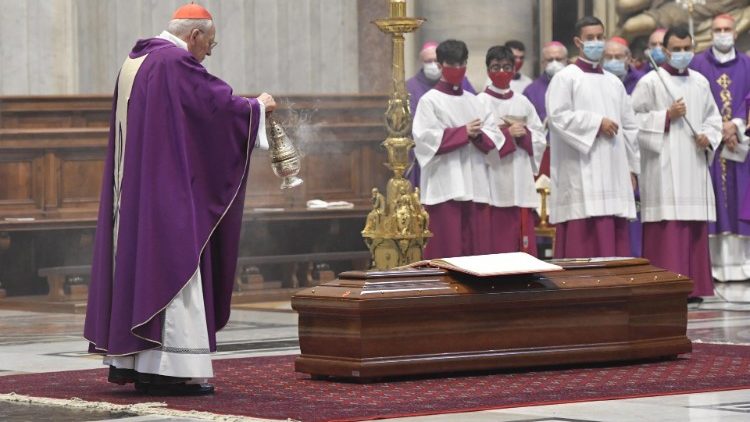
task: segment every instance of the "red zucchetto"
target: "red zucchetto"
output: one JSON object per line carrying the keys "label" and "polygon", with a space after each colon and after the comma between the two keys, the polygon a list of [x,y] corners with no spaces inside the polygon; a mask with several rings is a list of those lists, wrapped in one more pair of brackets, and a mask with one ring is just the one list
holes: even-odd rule
{"label": "red zucchetto", "polygon": [[173,13],[172,19],[207,19],[212,20],[212,17],[208,10],[198,4],[190,3],[179,8]]}

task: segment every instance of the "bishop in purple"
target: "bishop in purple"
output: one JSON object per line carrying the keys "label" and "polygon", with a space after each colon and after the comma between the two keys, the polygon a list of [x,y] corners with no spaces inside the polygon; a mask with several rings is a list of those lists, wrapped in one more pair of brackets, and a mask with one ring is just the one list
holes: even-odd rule
{"label": "bishop in purple", "polygon": [[702,74],[708,80],[713,96],[723,120],[722,141],[711,164],[710,169],[716,200],[716,222],[709,225],[709,240],[713,277],[720,281],[733,281],[750,279],[750,221],[740,218],[743,198],[750,185],[750,163],[733,161],[722,157],[722,150],[733,147],[744,138],[747,114],[746,102],[750,93],[750,57],[736,50],[734,43],[737,36],[734,19],[731,15],[721,15],[714,18],[712,25],[713,43],[712,47],[697,55],[691,64],[691,68]]}
{"label": "bishop in purple", "polygon": [[95,242],[95,247],[84,335],[90,343],[89,352],[104,354],[104,363],[110,365],[109,381],[119,384],[134,382],[137,391],[146,394],[206,394],[214,392],[207,379],[213,377],[210,353],[216,350],[216,333],[228,322],[250,156],[255,146],[267,147],[264,128],[264,113],[276,107],[272,97],[266,94],[250,99],[234,95],[229,85],[207,72],[200,62],[213,51],[216,30],[209,12],[192,3],[177,10],[166,31],[156,37],[138,41],[120,69],[115,90]]}
{"label": "bishop in purple", "polygon": [[[545,127],[547,115],[545,103],[545,98],[548,86],[553,76],[568,64],[568,50],[563,44],[557,41],[551,41],[544,46],[542,50],[542,65],[544,70],[541,75],[534,80],[531,84],[524,89],[523,95],[527,97],[534,107],[539,118]],[[550,175],[549,152],[549,147],[544,152],[540,166],[539,174]]]}

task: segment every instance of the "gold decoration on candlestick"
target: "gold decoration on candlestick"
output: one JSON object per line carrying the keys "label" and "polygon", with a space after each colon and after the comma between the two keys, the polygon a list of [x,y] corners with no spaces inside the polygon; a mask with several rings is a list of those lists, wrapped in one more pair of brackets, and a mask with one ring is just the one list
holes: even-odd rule
{"label": "gold decoration on candlestick", "polygon": [[432,235],[428,228],[429,216],[419,200],[419,188],[414,189],[409,181],[403,177],[409,163],[409,150],[415,146],[411,136],[412,120],[409,107],[409,95],[406,89],[404,62],[404,33],[414,32],[426,20],[406,16],[406,0],[389,0],[390,16],[373,22],[379,29],[392,37],[392,89],[385,116],[389,137],[381,144],[386,148],[388,161],[385,165],[394,173],[387,184],[385,196],[375,187],[372,191],[372,209],[368,215],[362,235],[372,255],[372,268],[382,270],[408,264],[422,259],[423,250],[427,241]]}

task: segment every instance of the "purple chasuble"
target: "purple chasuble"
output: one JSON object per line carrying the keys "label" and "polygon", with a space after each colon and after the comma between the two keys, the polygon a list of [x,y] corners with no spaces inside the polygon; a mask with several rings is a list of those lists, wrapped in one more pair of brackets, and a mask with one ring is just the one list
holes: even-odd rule
{"label": "purple chasuble", "polygon": [[[708,80],[715,101],[724,121],[739,118],[744,120],[747,116],[747,103],[750,92],[750,57],[735,49],[735,59],[722,63],[718,62],[713,53],[714,49],[710,48],[695,56],[689,67],[701,74]],[[750,221],[743,221],[739,215],[743,211],[743,198],[750,187],[750,160],[740,163],[729,160],[721,159],[720,155],[724,146],[723,142],[716,152],[715,158],[710,167],[710,171],[716,200],[716,222],[709,223],[709,234],[738,234],[750,237]],[[745,202],[744,209],[750,206],[750,202]],[[722,100],[729,97],[729,101]]]}
{"label": "purple chasuble", "polygon": [[547,116],[545,101],[545,96],[551,79],[544,71],[540,76],[533,81],[529,86],[524,89],[523,95],[527,97],[535,108],[536,112],[543,123]]}
{"label": "purple chasuble", "polygon": [[[425,75],[423,69],[420,69],[416,75],[406,81],[406,87],[409,94],[410,110],[413,118],[418,102],[422,96],[436,85],[439,80],[430,80]],[[410,157],[411,167],[407,170],[406,178],[411,182],[414,187],[419,187],[420,183],[420,167],[414,156],[413,150],[410,150]],[[465,76],[461,84],[462,89],[474,94],[477,94],[473,87]]]}
{"label": "purple chasuble", "polygon": [[161,347],[164,310],[200,266],[210,349],[216,350],[215,332],[227,324],[237,256],[249,160],[261,118],[258,100],[234,96],[229,85],[212,75],[188,52],[165,40],[153,38],[138,41],[129,58],[146,57],[134,79],[128,106],[126,138],[124,144],[119,225],[116,254],[113,259],[113,206],[114,166],[120,164],[120,157],[115,157],[116,137],[122,135],[122,127],[116,127],[117,88],[114,94],[108,149],[103,180],[84,336],[90,343],[89,351],[114,355],[130,354]]}

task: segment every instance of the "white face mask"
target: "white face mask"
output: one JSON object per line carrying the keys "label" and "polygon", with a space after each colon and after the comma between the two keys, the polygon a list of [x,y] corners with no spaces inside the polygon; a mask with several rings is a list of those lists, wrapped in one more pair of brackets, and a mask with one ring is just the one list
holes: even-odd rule
{"label": "white face mask", "polygon": [[426,77],[431,80],[438,80],[441,76],[441,71],[436,62],[429,63],[423,63],[423,70]]}
{"label": "white face mask", "polygon": [[554,60],[548,63],[545,68],[545,73],[550,77],[554,76],[554,74],[563,69],[565,66],[562,62]]}
{"label": "white face mask", "polygon": [[728,52],[734,45],[734,34],[725,32],[723,33],[713,33],[713,44],[715,48],[722,52]]}

